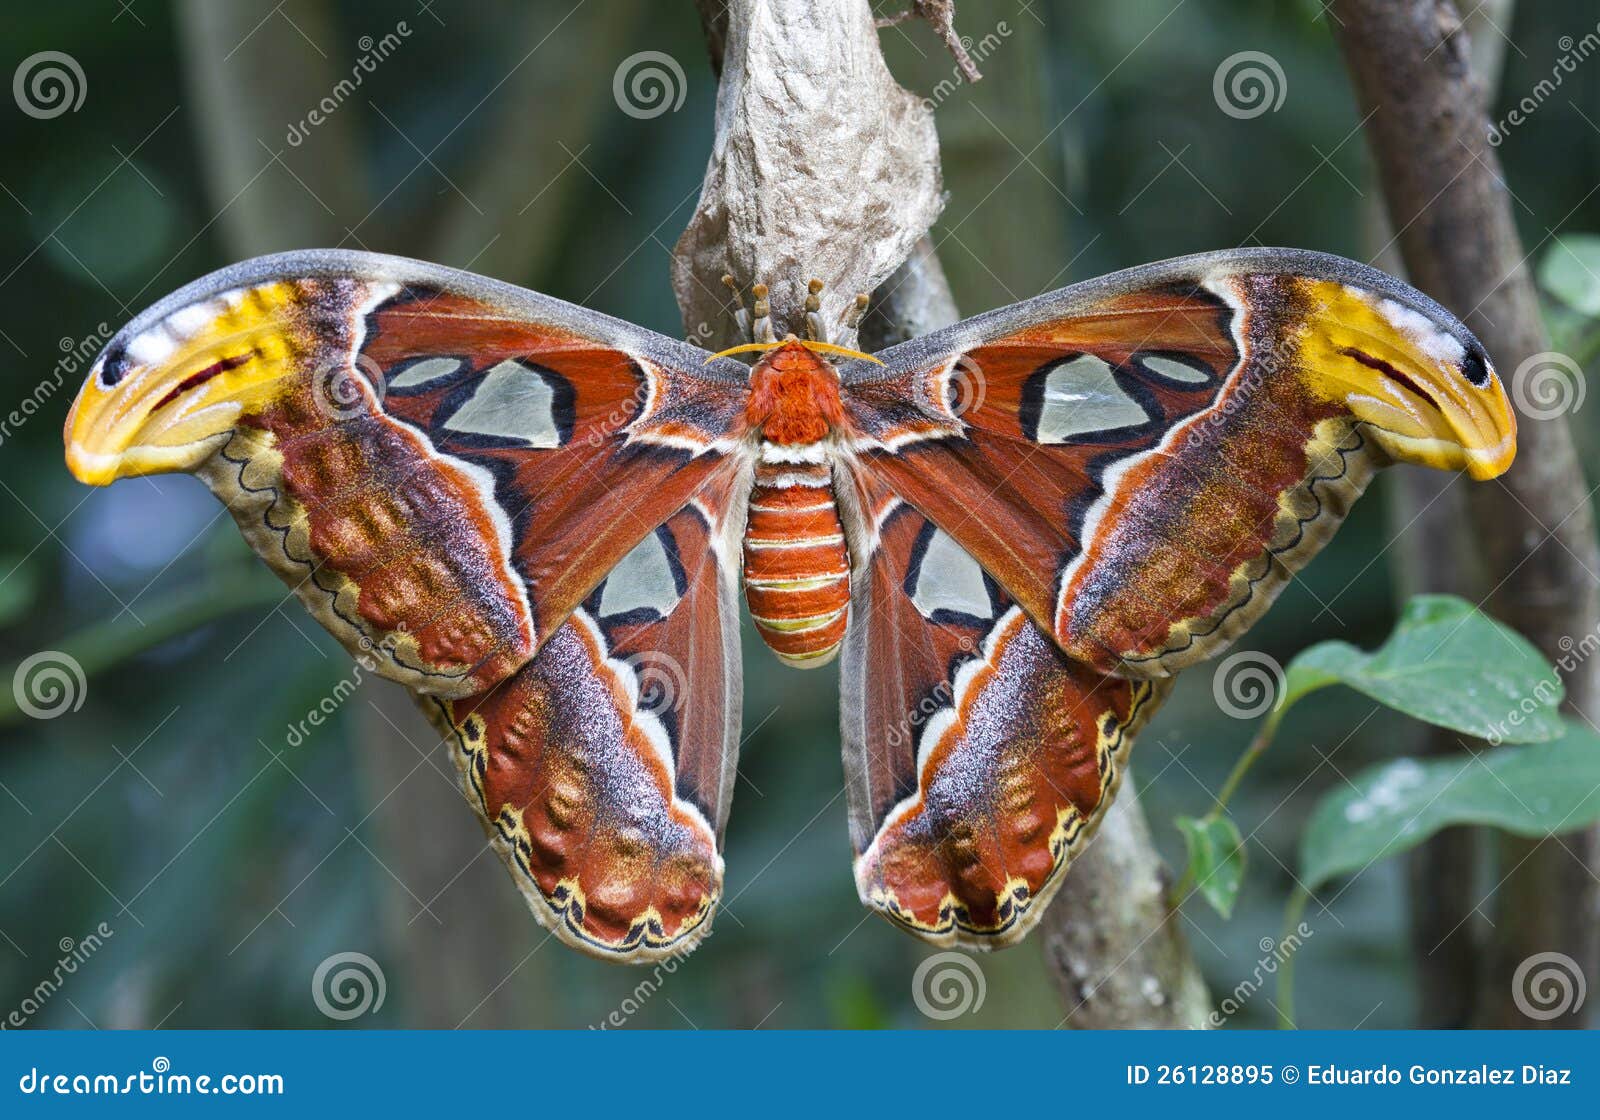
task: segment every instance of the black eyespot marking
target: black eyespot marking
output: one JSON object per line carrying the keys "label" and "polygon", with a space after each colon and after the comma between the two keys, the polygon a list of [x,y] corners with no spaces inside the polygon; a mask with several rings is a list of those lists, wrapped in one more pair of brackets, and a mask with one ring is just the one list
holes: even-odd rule
{"label": "black eyespot marking", "polygon": [[127,374],[131,368],[131,363],[128,358],[125,343],[118,342],[113,344],[107,351],[100,375],[100,381],[105,388],[115,387]]}
{"label": "black eyespot marking", "polygon": [[1461,372],[1468,382],[1475,387],[1482,388],[1487,387],[1490,377],[1488,359],[1482,348],[1475,341],[1467,346],[1466,355],[1461,364]]}

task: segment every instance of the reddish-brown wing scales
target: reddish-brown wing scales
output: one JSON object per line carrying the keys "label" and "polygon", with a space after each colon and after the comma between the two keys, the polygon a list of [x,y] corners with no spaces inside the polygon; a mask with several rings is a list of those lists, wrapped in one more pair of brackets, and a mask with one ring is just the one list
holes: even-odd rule
{"label": "reddish-brown wing scales", "polygon": [[480,697],[424,705],[454,745],[463,791],[482,810],[490,835],[537,914],[563,938],[594,953],[648,958],[681,951],[704,934],[721,887],[720,822],[725,819],[737,742],[740,704],[734,599],[719,537],[725,493],[682,510],[640,545],[514,677]]}
{"label": "reddish-brown wing scales", "polygon": [[[1212,407],[1235,356],[1225,304],[1211,296],[1163,291],[1140,296],[1122,295],[1080,317],[1042,324],[975,346],[945,366],[902,373],[895,380],[851,385],[846,397],[853,419],[882,450],[869,450],[866,468],[948,530],[1019,600],[1034,619],[1049,622],[1056,614],[1057,575],[1080,554],[1090,513],[1106,492],[1105,477],[1121,464],[1157,449],[1178,422]],[[980,510],[973,509],[973,492],[986,496]],[[1209,570],[1216,564],[1195,549]]]}
{"label": "reddish-brown wing scales", "polygon": [[[990,571],[1066,654],[1105,673],[1161,677],[1222,649],[1260,616],[1283,586],[1326,542],[1378,467],[1397,459],[1491,475],[1508,465],[1516,429],[1505,394],[1469,333],[1423,296],[1361,266],[1303,253],[1304,273],[1284,268],[1268,253],[1242,253],[1153,267],[1091,285],[1088,296],[1050,296],[947,331],[952,349],[927,339],[885,354],[889,369],[857,368],[843,395],[863,469],[927,514]],[[1142,273],[1149,286],[1117,290]]]}
{"label": "reddish-brown wing scales", "polygon": [[858,889],[864,901],[901,925],[931,940],[995,947],[1022,937],[1046,904],[1079,843],[1091,832],[1118,783],[1134,733],[1157,707],[1160,685],[1108,677],[1067,659],[957,544],[912,509],[896,501],[866,498],[879,515],[869,579],[856,590],[857,623],[846,640],[842,669],[846,700],[845,744]]}
{"label": "reddish-brown wing scales", "polygon": [[529,587],[539,633],[551,630],[641,538],[706,485],[742,426],[745,391],[687,370],[668,371],[646,357],[564,331],[515,322],[459,295],[412,291],[377,311],[363,356],[385,372],[388,414],[427,432],[435,447],[492,475],[503,516],[510,526],[515,567]]}
{"label": "reddish-brown wing scales", "polygon": [[494,497],[458,466],[441,461],[424,436],[364,407],[340,423],[328,424],[311,387],[302,386],[239,421],[239,430],[209,471],[219,492],[241,491],[229,508],[249,518],[246,534],[257,539],[281,531],[284,559],[305,561],[288,567],[285,577],[325,593],[329,605],[409,671],[406,683],[444,694],[475,691],[505,678],[534,653],[535,633],[523,583],[515,574]]}
{"label": "reddish-brown wing scales", "polygon": [[736,455],[748,394],[743,367],[565,304],[426,264],[332,252],[263,259],[197,282],[130,324],[97,363],[68,423],[69,463],[90,482],[159,470],[193,470],[227,502],[248,540],[335,635],[377,670],[410,686],[456,750],[463,784],[538,917],[568,943],[611,959],[642,959],[685,947],[704,933],[721,881],[720,837],[739,727],[739,678],[734,614],[738,527],[728,521],[743,496],[747,467]]}

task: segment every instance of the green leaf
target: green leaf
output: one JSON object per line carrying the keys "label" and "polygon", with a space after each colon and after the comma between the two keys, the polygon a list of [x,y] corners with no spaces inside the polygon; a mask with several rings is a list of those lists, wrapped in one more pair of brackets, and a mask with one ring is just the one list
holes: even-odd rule
{"label": "green leaf", "polygon": [[1239,830],[1227,815],[1208,815],[1201,819],[1179,815],[1175,822],[1183,836],[1188,852],[1188,868],[1185,876],[1223,918],[1230,917],[1243,881],[1245,850]]}
{"label": "green leaf", "polygon": [[1494,742],[1542,742],[1558,738],[1564,733],[1557,709],[1565,693],[1557,673],[1528,641],[1458,597],[1422,594],[1409,601],[1392,635],[1371,654],[1343,642],[1323,642],[1302,652],[1288,666],[1279,712],[1314,690],[1341,683],[1414,718]]}
{"label": "green leaf", "polygon": [[1367,769],[1323,798],[1311,816],[1301,844],[1300,877],[1305,890],[1313,890],[1335,876],[1361,871],[1371,864],[1419,844],[1442,829],[1454,825],[1487,825],[1527,837],[1579,829],[1600,822],[1600,735],[1567,720],[1564,737],[1554,742],[1493,748],[1476,754],[1425,760],[1403,758]]}
{"label": "green leaf", "polygon": [[1576,234],[1559,238],[1542,259],[1539,269],[1539,282],[1543,288],[1572,308],[1591,318],[1600,317],[1600,235]]}

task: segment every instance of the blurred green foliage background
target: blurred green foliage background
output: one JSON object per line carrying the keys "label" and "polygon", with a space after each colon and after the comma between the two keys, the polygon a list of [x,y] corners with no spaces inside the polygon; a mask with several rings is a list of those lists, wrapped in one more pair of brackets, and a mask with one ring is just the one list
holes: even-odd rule
{"label": "blurred green foliage background", "polygon": [[[283,595],[196,481],[163,476],[89,492],[65,473],[59,434],[81,367],[0,438],[0,634],[6,666],[99,624],[89,654],[115,663],[92,675],[80,711],[0,727],[0,1016],[20,1004],[55,966],[59,945],[107,924],[114,932],[31,1020],[38,1026],[328,1026],[311,997],[312,974],[331,953],[364,952],[383,966],[387,998],[360,1026],[583,1026],[602,1022],[649,974],[601,965],[547,941],[478,837],[476,824],[394,686],[369,682],[306,736],[290,730],[352,673],[347,657]],[[65,354],[183,282],[246,254],[319,242],[420,256],[477,269],[674,334],[682,332],[667,280],[669,250],[693,208],[709,148],[715,87],[691,5],[638,1],[246,5],[111,3],[18,6],[7,12],[6,66],[48,49],[72,55],[87,80],[81,108],[41,120],[0,102],[0,415],[40,392]],[[934,234],[963,312],[970,314],[1142,261],[1231,245],[1280,243],[1371,257],[1369,164],[1345,75],[1316,0],[1133,0],[1117,3],[962,3],[957,27],[987,49],[983,81],[939,97],[948,204]],[[924,1025],[911,1000],[911,972],[929,950],[864,913],[851,883],[838,750],[836,671],[788,672],[747,634],[746,740],[728,842],[728,904],[709,943],[646,995],[631,1027]],[[1299,828],[1316,797],[1365,764],[1406,751],[1413,727],[1337,689],[1298,710],[1232,806],[1250,840],[1250,874],[1235,917],[1225,923],[1193,899],[1179,920],[1219,995],[1249,975],[1281,916]],[[1297,962],[1303,1026],[1395,1027],[1411,1022],[1400,864],[1376,865],[1310,918],[1317,933]],[[1500,148],[1528,248],[1540,257],[1556,235],[1600,229],[1600,63],[1588,62]],[[1385,555],[1389,538],[1383,483],[1247,641],[1283,661],[1314,639],[1379,640],[1397,609]],[[1202,812],[1252,728],[1218,712],[1204,668],[1189,674],[1134,752],[1136,776],[1162,850],[1182,856],[1173,816]],[[1055,1027],[1065,1012],[1034,941],[982,960],[987,998],[960,1026]],[[1509,105],[1550,72],[1562,37],[1594,30],[1595,6],[1578,0],[1519,5],[1500,100]],[[1221,113],[1211,93],[1218,63],[1241,49],[1268,52],[1288,82],[1282,109],[1245,121]],[[682,108],[643,120],[619,111],[611,86],[619,62],[645,49],[669,53],[687,76]],[[882,33],[892,68],[906,87],[930,96],[954,66],[928,28],[911,22]],[[289,144],[287,130],[401,20],[410,31],[303,146]],[[1586,463],[1596,461],[1592,412],[1576,414]],[[1266,999],[1249,1002],[1236,1025],[1270,1024]]]}

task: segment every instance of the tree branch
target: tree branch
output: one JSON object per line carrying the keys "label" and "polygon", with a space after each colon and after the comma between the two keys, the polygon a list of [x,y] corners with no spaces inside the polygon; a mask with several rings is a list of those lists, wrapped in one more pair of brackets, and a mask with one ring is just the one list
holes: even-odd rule
{"label": "tree branch", "polygon": [[892,26],[913,18],[921,19],[930,25],[949,51],[966,81],[972,84],[982,79],[982,75],[968,52],[967,46],[954,28],[954,0],[911,0],[910,7],[896,15],[880,18],[875,22],[878,27]]}
{"label": "tree branch", "polygon": [[[410,235],[424,258],[507,280],[535,282],[540,269],[547,267],[570,220],[571,202],[593,188],[590,179],[571,163],[581,157],[615,105],[610,85],[590,74],[590,80],[575,80],[571,69],[543,65],[536,56],[517,65],[495,97],[498,118],[477,159],[460,179],[461,192],[440,196],[444,202],[425,233]],[[574,15],[573,34],[591,60],[609,60],[624,53],[618,48],[635,36],[643,0],[613,0],[603,8],[588,8]],[[548,12],[532,7],[515,28],[513,41],[538,42],[547,31]],[[535,113],[540,124],[529,127]]]}
{"label": "tree branch", "polygon": [[1046,955],[1068,1011],[1063,1026],[1079,1029],[1198,1029],[1206,1026],[1211,1007],[1207,987],[1190,953],[1170,899],[1171,879],[1155,847],[1130,774],[1124,776],[1122,790],[1107,812],[1086,851],[1078,854],[1040,926]]}
{"label": "tree branch", "polygon": [[[1459,315],[1486,345],[1504,379],[1513,383],[1519,363],[1550,348],[1513,218],[1507,190],[1473,75],[1460,17],[1446,0],[1335,0],[1335,30],[1363,110],[1371,114],[1365,128],[1411,280]],[[1472,487],[1466,503],[1494,590],[1488,604],[1494,614],[1529,637],[1552,661],[1562,656],[1561,638],[1593,631],[1600,616],[1593,572],[1600,568],[1586,488],[1565,418],[1539,419],[1519,417],[1519,456],[1513,469],[1498,482]],[[1541,842],[1499,836],[1502,882],[1496,895],[1494,929],[1477,1001],[1479,1026],[1578,1026],[1581,1011],[1538,1025],[1516,1010],[1511,979],[1518,964],[1537,952],[1561,952],[1580,963],[1593,987],[1600,958],[1600,932],[1595,925],[1597,838],[1587,832]],[[1598,665],[1581,665],[1565,677],[1569,709],[1586,713],[1596,697]]]}
{"label": "tree branch", "polygon": [[[346,222],[363,212],[362,176],[352,173],[361,151],[354,112],[334,113],[306,135],[300,146],[290,149],[286,137],[290,124],[301,120],[342,76],[331,62],[313,52],[306,39],[332,47],[335,37],[329,8],[309,0],[288,0],[278,8],[284,18],[264,19],[251,7],[186,0],[177,9],[186,82],[196,109],[194,123],[207,191],[220,208],[218,228],[230,251],[245,257],[276,251],[338,244]],[[292,82],[283,60],[295,59]]]}
{"label": "tree branch", "polygon": [[720,79],[727,42],[729,19],[729,0],[694,0],[700,20],[713,74]]}
{"label": "tree branch", "polygon": [[[732,321],[724,316],[725,297],[710,289],[722,262],[754,262],[739,280],[761,279],[773,284],[775,317],[797,317],[806,275],[819,274],[846,297],[865,286],[876,292],[861,331],[861,345],[876,350],[952,323],[958,318],[954,299],[926,229],[938,211],[938,146],[928,111],[895,84],[882,61],[876,32],[865,0],[850,0],[820,24],[812,5],[797,0],[735,1],[724,23],[727,57],[709,31],[707,44],[722,72],[715,148],[697,215],[680,242],[673,279],[686,324],[713,323],[712,337],[723,343],[735,340]],[[1127,781],[1087,851],[1078,856],[1038,935],[1069,1006],[1068,1026],[1192,1027],[1202,1025],[1209,1006],[1204,984],[1166,905],[1166,877],[1131,784]],[[911,143],[885,135],[883,121],[894,113],[911,127]],[[868,237],[896,247],[892,254],[860,252]],[[829,63],[824,82],[821,59],[855,58],[850,70]],[[699,0],[704,23],[708,9],[728,11],[718,0]],[[763,145],[761,137],[786,137],[778,149]],[[818,269],[830,268],[855,280],[836,280]],[[853,169],[840,182],[831,166]],[[808,263],[813,272],[783,272]],[[848,117],[834,107],[852,106]]]}

